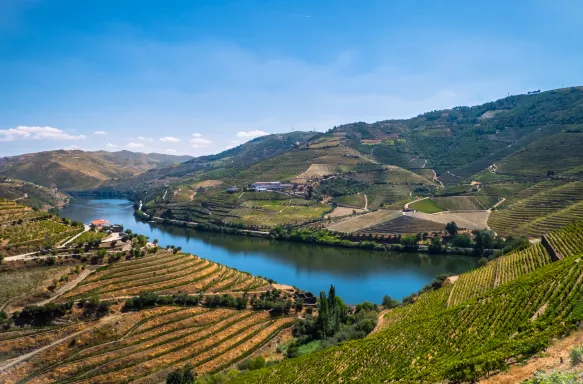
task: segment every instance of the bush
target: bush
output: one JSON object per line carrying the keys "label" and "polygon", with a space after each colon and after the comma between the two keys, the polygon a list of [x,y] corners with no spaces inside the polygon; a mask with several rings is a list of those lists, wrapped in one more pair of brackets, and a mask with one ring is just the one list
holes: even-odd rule
{"label": "bush", "polygon": [[579,347],[574,347],[570,352],[570,356],[572,364],[575,365],[579,364],[579,363],[583,362],[583,346],[577,346]]}
{"label": "bush", "polygon": [[266,363],[264,358],[259,356],[259,357],[249,359],[242,362],[237,365],[238,370],[255,370],[260,369],[265,367]]}
{"label": "bush", "polygon": [[187,365],[182,368],[174,371],[168,374],[166,380],[166,384],[193,384],[195,379],[195,375],[193,372],[193,368],[191,365]]}

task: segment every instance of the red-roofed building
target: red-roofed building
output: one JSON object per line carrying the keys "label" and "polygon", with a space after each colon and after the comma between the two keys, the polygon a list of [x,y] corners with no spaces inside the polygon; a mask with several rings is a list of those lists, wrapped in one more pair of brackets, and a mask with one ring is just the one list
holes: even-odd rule
{"label": "red-roofed building", "polygon": [[109,222],[107,220],[103,219],[98,219],[100,220],[93,220],[91,223],[91,225],[95,227],[96,229],[100,230],[105,226],[109,226]]}

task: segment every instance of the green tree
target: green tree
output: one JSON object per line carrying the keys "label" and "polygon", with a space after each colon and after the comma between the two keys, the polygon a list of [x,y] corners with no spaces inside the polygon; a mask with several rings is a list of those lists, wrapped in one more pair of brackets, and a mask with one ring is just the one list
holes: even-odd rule
{"label": "green tree", "polygon": [[445,229],[449,234],[451,236],[455,236],[457,233],[459,229],[457,223],[456,223],[453,221],[446,224]]}
{"label": "green tree", "polygon": [[187,365],[180,369],[176,370],[168,374],[166,380],[166,384],[193,384],[195,380],[195,376],[193,373],[193,368],[191,365]]}
{"label": "green tree", "polygon": [[395,308],[396,307],[400,305],[400,303],[399,301],[392,298],[388,295],[385,295],[382,300],[382,305],[387,309]]}

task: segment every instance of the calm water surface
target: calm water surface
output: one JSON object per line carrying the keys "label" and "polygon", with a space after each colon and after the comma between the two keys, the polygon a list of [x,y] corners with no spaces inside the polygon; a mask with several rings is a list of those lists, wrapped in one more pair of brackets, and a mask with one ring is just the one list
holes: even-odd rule
{"label": "calm water surface", "polygon": [[458,274],[478,266],[476,258],[446,255],[439,256],[423,254],[372,251],[321,246],[234,235],[201,232],[187,228],[137,221],[133,215],[133,204],[127,200],[117,199],[75,198],[71,205],[61,210],[61,215],[84,223],[103,218],[111,223],[123,224],[125,228],[150,237],[150,241],[157,238],[161,245],[172,245],[181,246],[183,250],[234,268],[273,279],[282,284],[288,284],[317,293],[322,290],[327,291],[331,283],[335,285],[337,293],[349,304],[356,304],[366,300],[379,303],[385,294],[399,299],[421,288],[442,272]]}

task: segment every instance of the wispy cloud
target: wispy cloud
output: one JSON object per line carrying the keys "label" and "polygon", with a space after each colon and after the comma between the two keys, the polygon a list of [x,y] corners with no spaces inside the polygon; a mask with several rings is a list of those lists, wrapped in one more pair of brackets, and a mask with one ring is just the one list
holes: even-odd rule
{"label": "wispy cloud", "polygon": [[175,137],[168,136],[166,137],[160,138],[160,140],[161,142],[176,143],[180,142],[180,139]]}
{"label": "wispy cloud", "polygon": [[129,138],[129,140],[142,141],[153,142],[154,140],[153,138],[149,137],[137,136],[139,137],[135,137]]}
{"label": "wispy cloud", "polygon": [[107,135],[107,132],[105,131],[99,130],[101,131],[95,131],[94,134],[97,135]]}
{"label": "wispy cloud", "polygon": [[83,135],[71,135],[60,129],[47,126],[42,127],[38,126],[17,126],[16,128],[12,128],[5,130],[0,130],[0,141],[11,141],[23,139],[44,140],[78,140],[87,138]]}
{"label": "wispy cloud", "polygon": [[126,147],[130,149],[138,149],[145,148],[145,145],[142,143],[131,142],[127,144]]}
{"label": "wispy cloud", "polygon": [[203,135],[199,133],[193,133],[192,136],[196,137],[200,137]]}
{"label": "wispy cloud", "polygon": [[79,150],[82,148],[77,145],[69,145],[71,146],[67,146],[62,149],[69,150]]}
{"label": "wispy cloud", "polygon": [[197,137],[190,140],[191,143],[193,148],[204,148],[210,146],[212,143],[212,141],[206,139],[200,138]]}
{"label": "wispy cloud", "polygon": [[115,148],[119,147],[119,145],[111,143],[107,143],[107,147],[110,148]]}
{"label": "wispy cloud", "polygon": [[175,154],[178,152],[174,149],[165,149],[163,152],[167,154]]}
{"label": "wispy cloud", "polygon": [[267,135],[269,135],[269,133],[261,130],[251,130],[249,131],[239,131],[236,136],[242,138],[249,138]]}

